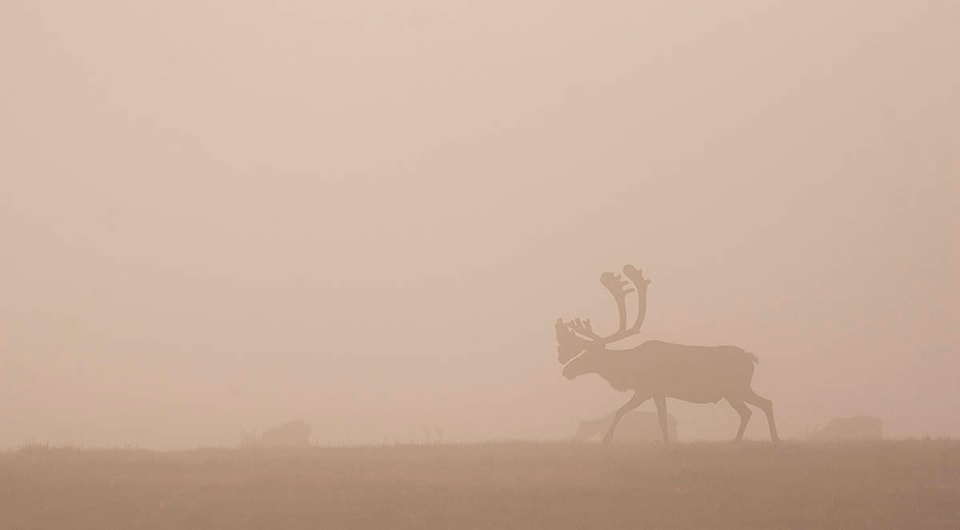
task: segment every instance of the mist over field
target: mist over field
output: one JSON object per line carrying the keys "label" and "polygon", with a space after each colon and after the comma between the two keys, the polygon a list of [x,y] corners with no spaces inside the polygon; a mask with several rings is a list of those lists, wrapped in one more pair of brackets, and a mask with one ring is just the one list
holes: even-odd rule
{"label": "mist over field", "polygon": [[[735,345],[759,356],[753,387],[774,402],[782,437],[801,438],[832,417],[871,415],[881,418],[886,438],[960,436],[960,258],[960,4],[953,2],[629,2],[303,1],[4,1],[0,6],[0,449],[34,443],[84,447],[174,449],[237,445],[244,430],[301,419],[312,427],[312,443],[330,445],[421,442],[425,426],[441,428],[445,442],[567,439],[582,419],[603,417],[629,399],[595,375],[566,381],[557,360],[554,319],[591,318],[598,331],[613,332],[617,314],[598,278],[633,263],[652,281],[641,337],[686,344]],[[733,438],[739,420],[730,406],[671,402],[681,440]],[[754,414],[747,438],[767,437],[763,414]]]}

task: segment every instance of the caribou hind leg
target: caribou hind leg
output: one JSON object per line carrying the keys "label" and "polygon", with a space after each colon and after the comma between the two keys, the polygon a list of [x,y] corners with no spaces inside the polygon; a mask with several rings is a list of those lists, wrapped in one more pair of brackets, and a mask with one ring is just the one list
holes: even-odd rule
{"label": "caribou hind leg", "polygon": [[628,402],[618,409],[608,430],[602,441],[609,444],[612,440],[614,432],[623,415],[639,406],[649,398],[649,396],[636,393]]}
{"label": "caribou hind leg", "polygon": [[740,424],[735,439],[737,442],[741,441],[746,428],[752,413],[750,409],[746,405],[742,399],[727,397],[726,399],[731,406],[736,410],[740,417]]}
{"label": "caribou hind leg", "polygon": [[772,442],[778,442],[779,439],[774,418],[772,401],[762,397],[750,390],[748,395],[744,399],[745,402],[758,407],[763,411],[767,419],[770,434]]}
{"label": "caribou hind leg", "polygon": [[666,406],[666,398],[663,396],[656,396],[654,400],[658,413],[659,421],[662,432],[662,440],[665,444],[670,442],[668,431],[668,418]]}

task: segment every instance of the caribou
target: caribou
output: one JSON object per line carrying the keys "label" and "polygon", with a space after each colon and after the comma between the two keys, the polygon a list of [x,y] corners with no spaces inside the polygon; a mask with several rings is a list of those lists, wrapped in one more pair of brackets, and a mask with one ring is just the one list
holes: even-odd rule
{"label": "caribou", "polygon": [[[657,412],[633,411],[623,416],[618,429],[618,441],[625,442],[640,442],[663,441]],[[615,413],[611,413],[599,418],[580,421],[578,428],[572,437],[572,441],[584,442],[594,440],[607,432],[614,419]],[[673,415],[668,415],[668,431],[670,439],[677,440],[677,423]]]}
{"label": "caribou", "polygon": [[[614,333],[602,336],[594,331],[589,319],[557,320],[555,326],[558,345],[558,361],[564,365],[563,374],[569,381],[586,374],[597,374],[618,391],[633,391],[633,397],[617,410],[602,441],[610,442],[622,416],[652,398],[657,408],[663,441],[670,442],[666,398],[673,398],[694,403],[715,403],[724,398],[740,416],[740,424],[734,440],[741,441],[752,412],[747,404],[753,405],[765,413],[772,442],[779,441],[771,401],[755,393],[751,387],[757,356],[736,346],[691,346],[655,340],[647,341],[631,349],[617,350],[607,348],[609,344],[638,335],[645,317],[647,292],[650,280],[643,277],[642,270],[627,264],[622,270],[634,288],[628,288],[621,275],[608,272],[601,274],[600,282],[613,296],[619,314],[619,327]],[[635,291],[638,301],[636,320],[627,328],[626,296]]]}
{"label": "caribou", "polygon": [[293,447],[306,447],[310,445],[310,437],[311,429],[310,425],[302,421],[291,421],[280,425],[266,429],[258,436],[256,427],[250,431],[244,431],[241,425],[241,448],[270,448]]}
{"label": "caribou", "polygon": [[871,416],[833,417],[827,424],[815,430],[810,434],[809,439],[815,442],[860,441],[882,439],[882,422],[879,418]]}

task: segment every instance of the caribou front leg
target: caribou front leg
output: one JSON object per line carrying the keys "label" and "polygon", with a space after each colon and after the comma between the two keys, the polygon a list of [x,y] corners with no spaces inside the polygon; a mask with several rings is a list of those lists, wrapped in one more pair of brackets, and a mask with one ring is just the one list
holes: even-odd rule
{"label": "caribou front leg", "polygon": [[608,430],[603,439],[603,443],[608,443],[612,441],[613,434],[617,426],[623,415],[639,406],[644,402],[651,398],[649,395],[642,395],[637,391],[632,398],[628,402],[618,409]]}

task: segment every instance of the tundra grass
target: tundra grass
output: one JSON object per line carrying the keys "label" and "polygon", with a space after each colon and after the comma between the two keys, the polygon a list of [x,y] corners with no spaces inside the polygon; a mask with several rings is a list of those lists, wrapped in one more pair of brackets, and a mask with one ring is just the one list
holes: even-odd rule
{"label": "tundra grass", "polygon": [[694,443],[669,446],[617,444],[514,443],[265,450],[208,449],[174,452],[30,447],[0,454],[0,529],[166,529],[716,529],[960,529],[960,441],[941,440],[844,444]]}

